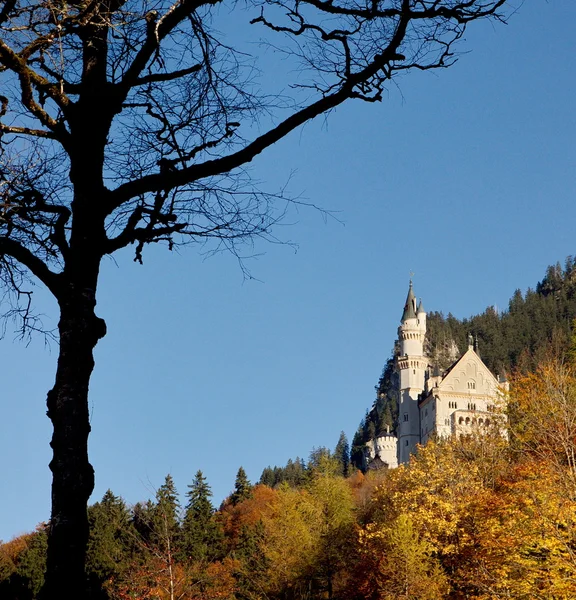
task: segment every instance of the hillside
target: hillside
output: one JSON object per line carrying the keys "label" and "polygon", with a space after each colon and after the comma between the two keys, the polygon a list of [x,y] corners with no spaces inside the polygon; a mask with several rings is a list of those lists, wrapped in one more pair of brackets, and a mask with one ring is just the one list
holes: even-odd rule
{"label": "hillside", "polygon": [[[507,375],[517,369],[525,371],[534,369],[543,359],[552,346],[560,353],[565,352],[570,344],[572,326],[576,315],[576,263],[574,257],[568,256],[563,267],[558,263],[547,268],[544,278],[532,289],[523,294],[520,290],[516,290],[509,302],[507,310],[499,312],[492,305],[480,314],[459,320],[450,313],[446,316],[441,312],[429,312],[427,318],[427,332],[425,348],[432,370],[444,371],[467,347],[467,339],[470,332],[478,341],[478,351],[486,365],[494,374]],[[352,443],[352,463],[360,468],[362,463],[362,448],[369,439],[388,428],[392,431],[396,430],[398,414],[397,406],[398,380],[393,368],[397,352],[396,346],[384,367],[376,387],[376,399],[359,426]]]}

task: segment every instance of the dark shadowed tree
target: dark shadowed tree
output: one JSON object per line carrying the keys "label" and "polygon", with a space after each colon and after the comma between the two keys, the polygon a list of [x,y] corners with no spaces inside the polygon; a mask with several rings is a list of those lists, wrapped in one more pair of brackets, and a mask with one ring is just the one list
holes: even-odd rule
{"label": "dark shadowed tree", "polygon": [[342,431],[339,437],[339,439],[335,448],[333,456],[338,461],[339,467],[339,474],[347,478],[349,472],[350,458],[350,449],[347,437],[344,431]]}
{"label": "dark shadowed tree", "polygon": [[242,465],[238,470],[235,482],[234,490],[230,497],[230,501],[234,506],[239,503],[250,498],[252,495],[252,486]]}
{"label": "dark shadowed tree", "polygon": [[[146,244],[162,242],[168,246],[214,239],[215,247],[236,250],[238,242],[268,235],[285,205],[254,187],[245,168],[256,156],[297,128],[350,99],[378,102],[392,79],[401,72],[449,67],[454,62],[454,46],[464,35],[468,23],[484,18],[502,19],[499,11],[507,0],[387,0],[360,2],[353,0],[249,0],[245,4],[212,0],[42,0],[4,0],[0,5],[0,277],[5,289],[5,313],[21,318],[23,330],[39,327],[31,312],[29,279],[39,280],[55,297],[59,310],[59,356],[54,386],[47,397],[48,415],[53,424],[52,504],[45,592],[49,598],[82,598],[85,590],[85,558],[88,536],[87,503],[95,481],[86,446],[90,429],[87,397],[95,345],[106,333],[105,323],[95,312],[100,265],[103,257],[131,245],[140,263]],[[249,58],[245,51],[260,40],[281,49],[294,63],[288,67],[280,89],[292,91],[291,99],[260,87],[256,75],[272,63]],[[241,51],[225,44],[226,29],[246,38]],[[268,87],[273,79],[260,78]]]}
{"label": "dark shadowed tree", "polygon": [[100,598],[102,584],[111,577],[117,576],[127,568],[131,555],[131,551],[135,544],[136,530],[132,527],[130,512],[122,499],[108,490],[100,501],[89,507],[88,512],[90,534],[87,551],[87,571],[89,580],[90,598]]}

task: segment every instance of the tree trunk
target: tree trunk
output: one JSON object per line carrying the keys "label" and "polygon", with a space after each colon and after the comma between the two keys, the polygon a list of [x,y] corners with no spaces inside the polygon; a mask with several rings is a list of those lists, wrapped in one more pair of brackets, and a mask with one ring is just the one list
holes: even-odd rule
{"label": "tree trunk", "polygon": [[105,335],[106,329],[104,321],[95,315],[95,285],[97,278],[97,271],[91,277],[94,289],[69,284],[59,299],[60,311],[59,331],[60,345],[55,385],[47,397],[48,416],[52,421],[54,429],[52,440],[53,458],[49,465],[53,475],[52,492],[52,509],[50,522],[46,580],[41,597],[47,600],[83,600],[86,596],[85,556],[88,537],[87,503],[94,486],[94,471],[88,459],[88,437],[90,430],[88,402],[89,381],[94,365],[93,350],[97,342]]}

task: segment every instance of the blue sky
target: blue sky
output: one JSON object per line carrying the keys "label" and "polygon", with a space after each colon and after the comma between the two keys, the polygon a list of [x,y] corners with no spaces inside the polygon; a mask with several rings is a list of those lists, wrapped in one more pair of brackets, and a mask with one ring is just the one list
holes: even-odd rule
{"label": "blue sky", "polygon": [[[219,503],[231,490],[239,465],[256,481],[265,466],[308,454],[313,446],[334,446],[342,429],[351,437],[374,398],[374,386],[392,348],[407,289],[410,269],[415,272],[414,285],[426,308],[466,317],[494,304],[504,310],[514,290],[536,285],[546,266],[576,252],[574,238],[576,175],[576,39],[573,32],[576,4],[571,0],[524,3],[506,27],[486,23],[470,29],[463,48],[469,50],[452,69],[437,73],[414,73],[402,79],[380,106],[352,103],[295,133],[253,163],[253,175],[276,191],[291,177],[290,190],[337,214],[340,221],[324,219],[311,208],[293,212],[275,233],[298,244],[296,253],[290,246],[256,244],[249,266],[256,280],[244,281],[234,258],[223,254],[206,260],[192,247],[173,254],[157,248],[146,253],[144,267],[136,266],[128,253],[104,264],[97,311],[108,322],[109,335],[98,345],[91,394],[90,456],[96,472],[95,502],[109,488],[131,503],[151,497],[169,472],[183,495],[198,468],[203,470]],[[27,347],[8,334],[0,341],[1,377],[0,455],[3,492],[0,496],[0,540],[30,529],[50,515],[50,424],[45,414],[45,395],[53,380],[57,348],[46,349],[39,338]],[[41,310],[55,316],[55,305],[39,291]]]}

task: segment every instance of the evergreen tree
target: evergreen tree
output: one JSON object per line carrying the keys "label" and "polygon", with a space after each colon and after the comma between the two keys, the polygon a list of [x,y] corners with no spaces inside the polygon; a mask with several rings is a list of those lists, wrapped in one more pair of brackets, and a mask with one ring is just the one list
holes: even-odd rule
{"label": "evergreen tree", "polygon": [[265,485],[269,487],[274,487],[276,482],[274,474],[274,469],[268,465],[263,471],[260,478],[259,483]]}
{"label": "evergreen tree", "polygon": [[35,600],[44,582],[44,574],[46,566],[47,540],[46,526],[42,524],[35,532],[19,536],[6,543],[0,542],[0,599],[5,600]]}
{"label": "evergreen tree", "polygon": [[170,474],[168,474],[163,485],[157,490],[156,497],[156,504],[154,507],[152,515],[152,542],[159,551],[169,557],[177,551],[180,535],[180,528],[179,517],[180,507],[177,493],[173,479]]}
{"label": "evergreen tree", "polygon": [[145,503],[138,502],[132,509],[132,520],[131,524],[135,531],[140,542],[145,545],[148,545],[152,543],[155,506],[151,500],[149,500]]}
{"label": "evergreen tree", "polygon": [[104,495],[101,501],[88,508],[90,531],[87,553],[87,564],[86,568],[90,583],[91,598],[101,597],[101,585],[112,576],[117,576],[128,567],[134,545],[135,532],[130,522],[130,514],[122,498],[115,496],[109,489]]}
{"label": "evergreen tree", "polygon": [[194,560],[212,560],[218,557],[221,553],[222,532],[214,518],[214,508],[211,502],[212,492],[201,470],[198,470],[192,484],[188,486],[189,490],[187,493],[188,501],[182,528],[182,547],[184,555]]}
{"label": "evergreen tree", "polygon": [[339,474],[341,465],[338,460],[327,447],[315,447],[311,451],[307,467],[308,480],[312,479],[315,474],[332,475]]}
{"label": "evergreen tree", "polygon": [[242,466],[238,470],[235,482],[235,486],[234,491],[230,497],[230,501],[234,506],[240,502],[249,498],[252,496],[252,486],[250,482],[247,477],[246,473]]}
{"label": "evergreen tree", "polygon": [[283,483],[287,483],[290,487],[299,487],[304,485],[308,482],[307,469],[303,459],[297,457],[293,460],[289,459],[285,467],[266,467],[263,471],[259,483],[272,487],[276,487]]}
{"label": "evergreen tree", "polygon": [[39,526],[35,532],[29,538],[26,549],[21,556],[17,570],[17,576],[24,585],[25,593],[18,595],[18,599],[24,600],[24,598],[37,598],[44,581],[44,575],[46,567],[46,558],[48,541],[47,530],[47,526]]}
{"label": "evergreen tree", "polygon": [[342,476],[347,477],[349,473],[350,453],[349,443],[348,442],[347,437],[344,431],[341,431],[339,439],[334,452],[334,457],[338,462],[340,466],[340,470],[339,472]]}

